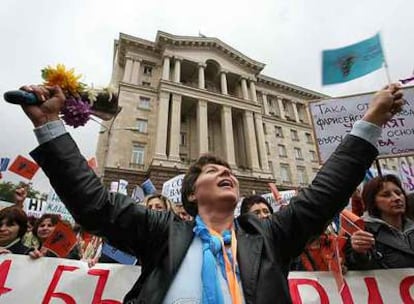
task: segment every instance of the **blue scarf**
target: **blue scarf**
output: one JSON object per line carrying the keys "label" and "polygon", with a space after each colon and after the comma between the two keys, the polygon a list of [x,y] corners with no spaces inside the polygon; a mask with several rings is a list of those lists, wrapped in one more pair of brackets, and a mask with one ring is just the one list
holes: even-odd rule
{"label": "blue scarf", "polygon": [[[196,224],[194,228],[194,234],[201,238],[203,251],[202,274],[202,283],[203,287],[202,302],[204,304],[224,304],[222,290],[217,272],[217,261],[223,273],[224,264],[224,260],[221,240],[217,236],[211,235],[207,227],[199,216],[197,215],[195,220]],[[231,233],[228,229],[223,232],[223,241],[225,245],[230,244],[231,240]],[[226,278],[225,270],[224,272],[223,277]]]}

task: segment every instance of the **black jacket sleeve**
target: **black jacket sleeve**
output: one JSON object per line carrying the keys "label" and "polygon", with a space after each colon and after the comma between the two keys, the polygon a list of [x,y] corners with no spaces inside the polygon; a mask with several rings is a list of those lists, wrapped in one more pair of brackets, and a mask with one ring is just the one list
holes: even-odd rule
{"label": "black jacket sleeve", "polygon": [[50,180],[51,185],[77,222],[88,231],[93,234],[104,237],[115,247],[135,255],[140,255],[140,251],[145,249],[149,234],[153,233],[152,237],[164,237],[167,227],[166,223],[172,215],[168,213],[152,212],[143,207],[138,205],[130,197],[120,194],[110,193],[102,184],[100,180],[90,168],[73,140],[68,133],[63,135],[41,145],[31,152],[32,156],[41,167]]}
{"label": "black jacket sleeve", "polygon": [[333,217],[345,207],[352,193],[364,177],[366,171],[371,165],[378,153],[376,148],[366,141],[356,136],[348,135],[344,139],[320,170],[309,187],[302,189],[295,198],[292,198],[290,205],[280,212],[273,215],[272,227],[276,240],[279,244],[283,244],[281,251],[282,256],[286,259],[299,255],[303,250],[308,240],[313,236],[320,235],[331,221]]}

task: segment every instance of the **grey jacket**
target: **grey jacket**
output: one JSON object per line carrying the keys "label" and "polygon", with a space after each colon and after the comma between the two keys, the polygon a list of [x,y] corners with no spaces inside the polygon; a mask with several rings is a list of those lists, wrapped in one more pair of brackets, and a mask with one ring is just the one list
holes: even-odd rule
{"label": "grey jacket", "polygon": [[346,252],[346,264],[350,270],[365,270],[376,269],[399,268],[407,268],[414,267],[414,222],[407,218],[404,220],[402,232],[391,226],[381,219],[373,216],[366,215],[362,217],[365,223],[365,230],[373,234],[375,239],[375,246],[373,250],[369,251],[366,255],[358,253],[352,250],[350,243],[348,241]]}

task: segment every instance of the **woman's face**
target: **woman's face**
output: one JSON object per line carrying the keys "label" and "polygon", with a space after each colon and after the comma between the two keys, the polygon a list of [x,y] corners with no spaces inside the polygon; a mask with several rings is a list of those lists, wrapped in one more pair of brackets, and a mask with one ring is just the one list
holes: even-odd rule
{"label": "woman's face", "polygon": [[253,213],[258,217],[261,219],[267,218],[270,217],[271,214],[269,209],[267,205],[263,203],[257,203],[255,204],[254,204],[250,207],[249,212]]}
{"label": "woman's face", "polygon": [[50,218],[46,218],[40,223],[38,227],[37,234],[40,240],[42,240],[42,241],[46,239],[51,235],[55,228],[55,226],[52,222]]}
{"label": "woman's face", "polygon": [[391,182],[384,182],[381,190],[376,194],[375,199],[376,205],[380,212],[382,216],[399,216],[404,214],[406,209],[406,200],[402,190],[395,184]]}
{"label": "woman's face", "polygon": [[147,208],[151,210],[160,211],[166,210],[166,206],[164,204],[162,200],[157,197],[153,197],[155,198],[150,199],[147,205]]}
{"label": "woman's face", "polygon": [[12,242],[13,241],[18,237],[19,228],[20,228],[18,224],[16,222],[10,223],[9,223],[8,219],[5,218],[1,221],[0,226],[0,246],[5,246]]}

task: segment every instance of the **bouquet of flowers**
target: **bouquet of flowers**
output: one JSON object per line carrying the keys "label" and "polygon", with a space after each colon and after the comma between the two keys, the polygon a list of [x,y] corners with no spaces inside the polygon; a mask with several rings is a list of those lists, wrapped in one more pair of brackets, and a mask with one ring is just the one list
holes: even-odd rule
{"label": "bouquet of flowers", "polygon": [[[62,90],[66,98],[64,107],[61,112],[61,116],[65,123],[76,128],[80,126],[84,126],[89,120],[92,114],[104,120],[109,120],[120,111],[118,104],[118,98],[111,86],[105,88],[97,89],[88,86],[84,83],[80,81],[81,75],[76,75],[74,69],[68,69],[62,64],[57,64],[57,67],[48,66],[41,70],[41,75],[44,81],[42,85],[49,86],[59,86]],[[25,103],[26,101],[21,96],[18,91],[5,92],[5,99],[12,103]],[[35,98],[34,102],[31,101],[29,104],[38,103],[34,95],[31,99]]]}
{"label": "bouquet of flowers", "polygon": [[118,99],[114,92],[114,88],[110,86],[100,89],[90,88],[84,83],[80,81],[81,75],[76,75],[73,69],[68,69],[63,64],[59,64],[55,67],[48,66],[41,71],[45,86],[60,86],[66,96],[65,105],[62,111],[62,118],[66,124],[76,127],[85,125],[90,118],[90,115],[94,115],[105,120],[111,119],[118,110]]}

